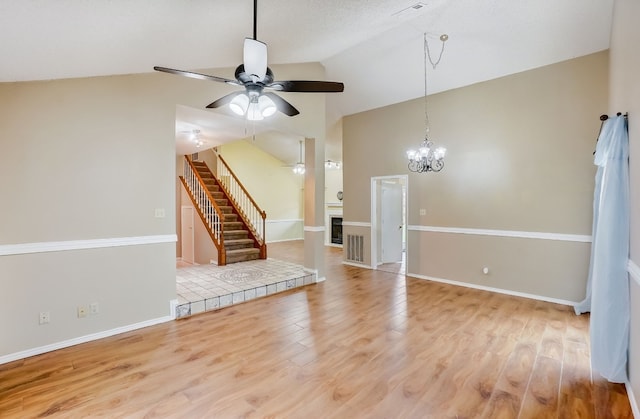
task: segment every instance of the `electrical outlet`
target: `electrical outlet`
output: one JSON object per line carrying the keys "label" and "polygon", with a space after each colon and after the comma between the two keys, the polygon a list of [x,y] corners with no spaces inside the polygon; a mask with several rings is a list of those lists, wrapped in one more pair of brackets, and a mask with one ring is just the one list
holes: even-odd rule
{"label": "electrical outlet", "polygon": [[98,302],[94,302],[90,304],[89,309],[91,315],[95,315],[99,313],[99,304]]}
{"label": "electrical outlet", "polygon": [[77,314],[78,318],[83,318],[87,316],[87,307],[85,306],[78,306],[77,309]]}
{"label": "electrical outlet", "polygon": [[422,216],[426,215],[426,209],[422,208],[419,210],[419,214]]}
{"label": "electrical outlet", "polygon": [[155,211],[155,217],[158,218],[164,218],[165,216],[165,209],[163,208],[156,208]]}
{"label": "electrical outlet", "polygon": [[48,312],[40,312],[39,315],[39,324],[41,325],[50,323],[50,312],[46,311]]}

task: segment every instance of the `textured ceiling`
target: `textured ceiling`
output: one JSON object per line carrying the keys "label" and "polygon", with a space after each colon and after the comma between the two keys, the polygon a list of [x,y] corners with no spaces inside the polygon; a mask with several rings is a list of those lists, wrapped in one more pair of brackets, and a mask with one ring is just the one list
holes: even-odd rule
{"label": "textured ceiling", "polygon": [[[460,87],[608,49],[613,0],[438,0],[422,1],[426,6],[411,14],[396,13],[415,4],[418,0],[260,0],[258,6],[258,38],[268,44],[270,65],[319,61],[326,67],[327,79],[345,82],[345,93],[327,95],[328,107],[339,117],[423,96],[424,87],[422,33],[427,32],[434,58],[440,51],[439,34],[449,34],[441,64],[434,70],[429,68],[429,93]],[[253,1],[247,0],[0,0],[0,82],[22,81],[151,72],[154,64],[185,69],[234,67],[242,61],[242,39],[252,36]],[[219,118],[233,127],[228,132],[241,132],[245,124]],[[193,122],[186,119],[177,132]]]}

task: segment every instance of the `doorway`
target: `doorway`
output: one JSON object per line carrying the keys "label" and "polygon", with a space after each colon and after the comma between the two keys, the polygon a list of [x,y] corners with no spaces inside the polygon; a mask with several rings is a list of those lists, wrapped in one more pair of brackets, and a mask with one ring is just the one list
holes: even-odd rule
{"label": "doorway", "polygon": [[371,183],[371,206],[372,216],[371,259],[371,268],[405,275],[406,267],[406,209],[408,176],[404,175],[393,176],[373,177]]}

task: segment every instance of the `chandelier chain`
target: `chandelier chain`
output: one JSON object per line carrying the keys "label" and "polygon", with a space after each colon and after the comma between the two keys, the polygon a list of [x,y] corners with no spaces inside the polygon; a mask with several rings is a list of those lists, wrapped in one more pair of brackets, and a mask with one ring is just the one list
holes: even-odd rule
{"label": "chandelier chain", "polygon": [[448,39],[448,35],[443,34],[439,37],[443,45],[438,59],[434,62],[431,56],[427,39],[427,33],[425,32],[423,37],[424,41],[423,51],[424,59],[424,102],[425,124],[425,136],[417,151],[413,149],[407,150],[408,164],[408,169],[413,172],[423,173],[432,172],[438,172],[442,170],[444,166],[444,159],[446,152],[445,147],[437,147],[429,140],[428,136],[430,125],[428,113],[428,71],[427,62],[430,62],[434,70],[440,61],[444,50],[444,44]]}
{"label": "chandelier chain", "polygon": [[441,45],[441,50],[439,54],[438,59],[434,62],[431,56],[426,34],[425,32],[424,35],[424,40],[426,53],[428,57],[428,59],[432,66],[434,70],[435,70],[437,66],[440,62],[445,48],[445,44],[448,37],[447,35],[442,35],[440,38],[442,46]]}
{"label": "chandelier chain", "polygon": [[429,123],[428,111],[427,90],[427,60],[428,56],[430,62],[431,60],[429,53],[427,37],[427,33],[424,33],[424,93],[424,101],[425,123],[425,140],[427,140],[429,129],[430,124]]}

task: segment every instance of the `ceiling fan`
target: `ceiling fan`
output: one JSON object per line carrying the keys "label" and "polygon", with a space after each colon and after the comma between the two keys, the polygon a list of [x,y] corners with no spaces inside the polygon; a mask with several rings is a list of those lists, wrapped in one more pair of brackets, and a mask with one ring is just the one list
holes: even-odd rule
{"label": "ceiling fan", "polygon": [[243,86],[246,90],[231,93],[220,98],[209,104],[206,108],[217,108],[228,104],[231,110],[236,114],[245,116],[250,120],[261,120],[279,111],[288,116],[295,116],[300,112],[291,104],[270,90],[287,92],[322,93],[340,92],[344,91],[344,84],[340,82],[299,80],[274,81],[274,74],[267,65],[267,44],[257,40],[257,0],[254,0],[253,33],[253,39],[245,37],[243,53],[243,63],[238,66],[235,71],[235,80],[209,75],[163,67],[155,66],[153,70],[199,79],[221,82],[236,86]]}

